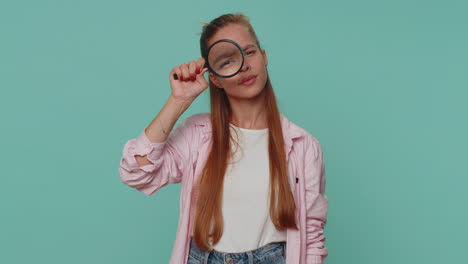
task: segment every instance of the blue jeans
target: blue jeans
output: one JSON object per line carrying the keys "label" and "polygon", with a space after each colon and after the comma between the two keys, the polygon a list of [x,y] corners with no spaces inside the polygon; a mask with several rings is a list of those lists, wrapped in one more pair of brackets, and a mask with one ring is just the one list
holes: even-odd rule
{"label": "blue jeans", "polygon": [[204,251],[196,247],[195,243],[191,239],[190,244],[190,250],[187,264],[285,264],[285,256],[286,242],[278,242],[270,243],[262,247],[249,251],[237,253],[231,253],[219,252],[215,250],[212,252]]}

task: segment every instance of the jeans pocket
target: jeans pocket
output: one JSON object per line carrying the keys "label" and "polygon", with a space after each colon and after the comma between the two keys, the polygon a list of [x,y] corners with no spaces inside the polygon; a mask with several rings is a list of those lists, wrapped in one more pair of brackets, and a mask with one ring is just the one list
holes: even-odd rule
{"label": "jeans pocket", "polygon": [[283,255],[279,255],[281,256],[274,257],[265,261],[260,262],[257,264],[285,264],[285,257]]}
{"label": "jeans pocket", "polygon": [[189,255],[188,259],[187,264],[202,264],[202,262],[196,258],[194,257],[190,254]]}

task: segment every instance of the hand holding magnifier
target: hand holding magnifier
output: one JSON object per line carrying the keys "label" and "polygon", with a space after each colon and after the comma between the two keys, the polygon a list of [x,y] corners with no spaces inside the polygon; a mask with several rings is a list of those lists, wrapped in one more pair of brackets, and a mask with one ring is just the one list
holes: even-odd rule
{"label": "hand holding magnifier", "polygon": [[[244,62],[244,53],[242,49],[239,44],[232,40],[226,39],[221,39],[212,44],[208,49],[206,62],[204,66],[206,68],[215,75],[221,78],[228,78],[233,76],[237,74],[242,69]],[[172,76],[177,80],[178,78],[176,74]]]}

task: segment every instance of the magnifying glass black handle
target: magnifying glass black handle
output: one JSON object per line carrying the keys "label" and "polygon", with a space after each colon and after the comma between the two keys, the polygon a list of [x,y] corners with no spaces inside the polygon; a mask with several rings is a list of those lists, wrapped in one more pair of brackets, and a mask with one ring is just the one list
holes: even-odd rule
{"label": "magnifying glass black handle", "polygon": [[[174,73],[173,76],[174,80],[178,80],[179,79],[176,73]],[[206,62],[202,69],[204,68],[208,68],[208,63]]]}

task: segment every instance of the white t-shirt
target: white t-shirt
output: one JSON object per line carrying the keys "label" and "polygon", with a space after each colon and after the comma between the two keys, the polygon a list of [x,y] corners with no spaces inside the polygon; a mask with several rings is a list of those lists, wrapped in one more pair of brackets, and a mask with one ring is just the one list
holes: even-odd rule
{"label": "white t-shirt", "polygon": [[268,128],[259,130],[239,128],[231,124],[231,133],[234,138],[238,140],[239,146],[233,142],[232,149],[236,150],[233,158],[229,164],[225,175],[223,195],[222,210],[224,221],[224,226],[222,238],[213,248],[218,251],[232,253],[249,251],[263,246],[272,242],[286,241],[286,231],[278,231],[272,222],[269,213],[269,166],[268,143]]}

